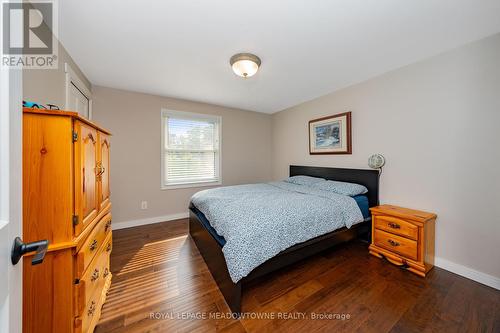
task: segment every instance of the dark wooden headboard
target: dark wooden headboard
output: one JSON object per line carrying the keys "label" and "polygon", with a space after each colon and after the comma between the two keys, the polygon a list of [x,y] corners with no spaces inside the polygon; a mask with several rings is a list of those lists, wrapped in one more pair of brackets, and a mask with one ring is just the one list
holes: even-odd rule
{"label": "dark wooden headboard", "polygon": [[370,208],[379,204],[379,174],[378,170],[362,169],[332,168],[326,167],[298,166],[294,165],[290,165],[290,176],[304,175],[308,176],[324,178],[328,180],[332,180],[355,183],[363,185],[369,190],[367,194]]}

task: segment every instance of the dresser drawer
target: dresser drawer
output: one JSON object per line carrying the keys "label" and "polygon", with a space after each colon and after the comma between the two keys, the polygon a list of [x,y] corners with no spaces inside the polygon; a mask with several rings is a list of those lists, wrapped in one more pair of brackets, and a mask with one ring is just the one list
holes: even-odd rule
{"label": "dresser drawer", "polygon": [[75,321],[75,332],[92,332],[98,320],[105,297],[111,276],[109,268],[110,254],[112,247],[112,236],[110,232],[103,244],[78,285],[76,293],[77,306],[77,317]]}
{"label": "dresser drawer", "polygon": [[103,290],[96,290],[96,292],[91,295],[88,302],[80,316],[77,317],[75,321],[75,332],[78,333],[82,332],[85,333],[92,333],[96,325],[101,312],[101,308],[103,304],[103,299],[104,299],[102,294]]}
{"label": "dresser drawer", "polygon": [[398,235],[409,238],[414,240],[418,240],[418,227],[415,225],[398,218],[389,216],[383,216],[377,215],[379,216],[375,216],[374,222],[375,224],[375,228],[389,232]]}
{"label": "dresser drawer", "polygon": [[418,258],[418,251],[417,242],[413,240],[392,234],[381,230],[375,229],[374,236],[374,243],[375,245],[388,250],[392,252],[397,253],[405,257],[416,261]]}
{"label": "dresser drawer", "polygon": [[102,244],[111,230],[111,214],[107,214],[102,218],[94,228],[78,251],[77,256],[77,277],[81,278],[96,255]]}
{"label": "dresser drawer", "polygon": [[87,304],[91,303],[91,298],[93,294],[100,291],[104,286],[106,280],[110,274],[109,267],[110,253],[112,245],[112,237],[110,233],[102,245],[97,254],[80,280],[77,286],[76,299],[77,303],[76,308],[77,315],[82,314]]}

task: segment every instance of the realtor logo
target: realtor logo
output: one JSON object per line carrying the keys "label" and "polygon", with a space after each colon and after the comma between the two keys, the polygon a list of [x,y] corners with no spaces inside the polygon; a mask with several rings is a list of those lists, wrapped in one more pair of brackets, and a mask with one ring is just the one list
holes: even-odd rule
{"label": "realtor logo", "polygon": [[56,28],[55,21],[57,17],[55,10],[55,5],[53,1],[15,2],[10,1],[2,3],[2,66],[22,68],[37,68],[56,69],[58,64],[57,57],[57,39],[55,38]]}

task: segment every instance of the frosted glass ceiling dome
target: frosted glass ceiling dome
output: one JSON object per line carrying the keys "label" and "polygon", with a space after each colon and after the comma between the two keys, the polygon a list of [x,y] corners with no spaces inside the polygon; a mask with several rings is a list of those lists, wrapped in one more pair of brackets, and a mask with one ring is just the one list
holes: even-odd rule
{"label": "frosted glass ceiling dome", "polygon": [[230,64],[232,68],[234,73],[239,76],[245,78],[253,76],[258,70],[261,64],[260,58],[253,54],[247,53],[240,53],[233,55],[230,59]]}

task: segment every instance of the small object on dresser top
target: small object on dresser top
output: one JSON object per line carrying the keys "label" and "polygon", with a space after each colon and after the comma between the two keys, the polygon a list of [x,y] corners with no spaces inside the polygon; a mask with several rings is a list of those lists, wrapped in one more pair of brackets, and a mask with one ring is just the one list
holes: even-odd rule
{"label": "small object on dresser top", "polygon": [[370,208],[372,215],[372,242],[369,248],[370,254],[382,258],[386,258],[389,262],[402,267],[416,274],[424,277],[432,268],[434,264],[434,246],[435,222],[437,215],[432,213],[389,205],[383,205]]}
{"label": "small object on dresser top", "polygon": [[45,107],[45,105],[32,102],[26,101],[23,100],[23,107],[30,108],[41,109],[56,110],[60,110],[59,106],[52,104],[47,103]]}

